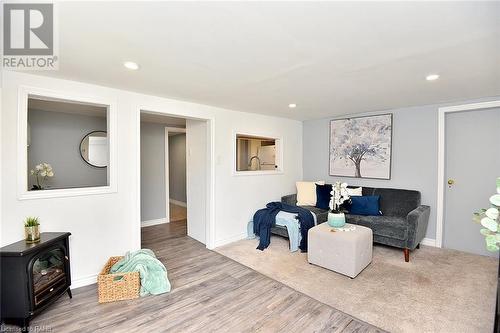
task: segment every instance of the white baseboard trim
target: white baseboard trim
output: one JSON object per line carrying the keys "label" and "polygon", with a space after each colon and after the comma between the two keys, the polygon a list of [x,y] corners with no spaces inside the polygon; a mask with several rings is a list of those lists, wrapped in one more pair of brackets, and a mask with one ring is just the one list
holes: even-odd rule
{"label": "white baseboard trim", "polygon": [[214,248],[216,248],[221,246],[247,238],[247,232],[243,233],[226,238],[219,240],[215,240],[214,244]]}
{"label": "white baseboard trim", "polygon": [[85,276],[81,278],[74,280],[72,280],[70,289],[74,289],[82,287],[89,285],[94,284],[97,282],[97,275],[99,274],[93,274],[91,275]]}
{"label": "white baseboard trim", "polygon": [[422,246],[423,245],[429,246],[436,247],[436,240],[434,239],[428,238],[424,238],[421,242]]}
{"label": "white baseboard trim", "polygon": [[185,202],[180,201],[172,199],[169,199],[169,202],[176,205],[184,207],[187,207],[187,203]]}
{"label": "white baseboard trim", "polygon": [[160,218],[162,219],[158,219],[143,221],[141,221],[141,227],[145,227],[150,226],[157,225],[165,223],[169,223],[169,219],[167,218]]}

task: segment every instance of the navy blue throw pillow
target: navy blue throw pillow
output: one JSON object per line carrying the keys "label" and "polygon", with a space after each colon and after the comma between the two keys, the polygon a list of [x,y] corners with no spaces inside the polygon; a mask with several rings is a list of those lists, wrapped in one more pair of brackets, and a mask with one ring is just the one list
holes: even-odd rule
{"label": "navy blue throw pillow", "polygon": [[318,208],[325,209],[329,209],[329,205],[331,196],[332,186],[331,184],[320,185],[316,184],[316,194],[317,198],[316,207]]}
{"label": "navy blue throw pillow", "polygon": [[377,216],[381,215],[379,207],[379,202],[380,196],[351,196],[351,202],[350,209],[349,213],[354,215]]}

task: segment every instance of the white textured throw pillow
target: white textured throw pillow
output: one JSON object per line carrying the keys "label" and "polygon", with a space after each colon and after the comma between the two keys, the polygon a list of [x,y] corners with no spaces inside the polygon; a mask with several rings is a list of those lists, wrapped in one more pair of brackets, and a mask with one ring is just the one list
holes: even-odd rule
{"label": "white textured throw pillow", "polygon": [[347,188],[347,193],[348,191],[349,196],[362,196],[362,187],[357,187],[359,188]]}
{"label": "white textured throw pillow", "polygon": [[297,192],[297,206],[315,206],[317,201],[316,190],[316,184],[320,185],[324,185],[326,181],[306,182],[296,182]]}

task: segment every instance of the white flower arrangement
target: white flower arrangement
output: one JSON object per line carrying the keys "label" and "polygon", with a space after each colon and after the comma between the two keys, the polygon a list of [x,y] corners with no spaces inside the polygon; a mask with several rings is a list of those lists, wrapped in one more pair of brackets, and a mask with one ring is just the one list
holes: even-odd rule
{"label": "white flower arrangement", "polygon": [[42,190],[43,188],[42,186],[44,181],[45,181],[49,178],[54,176],[54,172],[52,167],[50,164],[46,163],[41,163],[37,165],[36,164],[35,168],[30,170],[30,174],[34,177],[36,181],[36,185],[33,185],[32,191],[33,190]]}
{"label": "white flower arrangement", "polygon": [[484,228],[479,231],[485,237],[486,247],[488,251],[494,252],[499,250],[500,240],[500,214],[499,210],[500,206],[500,176],[496,182],[497,190],[497,194],[492,195],[489,199],[491,207],[487,209],[483,209],[479,212],[474,213],[474,221],[479,222]]}
{"label": "white flower arrangement", "polygon": [[332,187],[331,195],[331,199],[329,205],[330,210],[335,213],[340,213],[340,208],[342,204],[350,199],[349,192],[348,194],[347,187],[347,183],[335,182]]}

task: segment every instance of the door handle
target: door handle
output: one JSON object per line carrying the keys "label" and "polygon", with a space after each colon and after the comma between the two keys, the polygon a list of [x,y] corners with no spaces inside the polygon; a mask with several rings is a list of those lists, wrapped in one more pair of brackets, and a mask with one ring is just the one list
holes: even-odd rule
{"label": "door handle", "polygon": [[456,184],[455,183],[454,179],[450,179],[452,178],[448,179],[447,183],[450,189],[452,186],[452,185]]}

